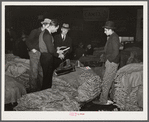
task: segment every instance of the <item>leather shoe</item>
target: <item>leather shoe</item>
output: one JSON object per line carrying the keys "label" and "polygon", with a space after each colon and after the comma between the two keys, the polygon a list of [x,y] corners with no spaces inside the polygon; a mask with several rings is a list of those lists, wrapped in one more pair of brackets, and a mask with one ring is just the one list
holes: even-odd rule
{"label": "leather shoe", "polygon": [[114,103],[110,100],[109,99],[106,103],[98,100],[94,100],[96,101],[91,101],[95,104],[104,105],[109,105]]}
{"label": "leather shoe", "polygon": [[107,105],[107,103],[102,102],[98,100],[91,101],[95,104],[102,105]]}

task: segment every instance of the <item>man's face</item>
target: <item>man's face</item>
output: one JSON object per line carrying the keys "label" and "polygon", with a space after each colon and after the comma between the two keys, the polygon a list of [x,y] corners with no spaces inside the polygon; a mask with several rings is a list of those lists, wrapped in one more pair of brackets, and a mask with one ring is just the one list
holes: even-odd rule
{"label": "man's face", "polygon": [[45,22],[42,26],[44,27],[42,28],[48,28],[50,25],[46,23]]}
{"label": "man's face", "polygon": [[62,28],[61,27],[62,34],[65,35],[68,33],[68,29]]}
{"label": "man's face", "polygon": [[111,29],[104,28],[104,32],[107,36],[111,35]]}
{"label": "man's face", "polygon": [[57,32],[58,28],[60,27],[58,26],[51,26],[51,33]]}

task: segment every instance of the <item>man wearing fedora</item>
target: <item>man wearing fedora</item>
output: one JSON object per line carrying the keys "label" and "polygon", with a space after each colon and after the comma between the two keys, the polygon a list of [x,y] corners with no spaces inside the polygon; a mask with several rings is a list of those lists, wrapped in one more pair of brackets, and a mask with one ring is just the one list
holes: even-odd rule
{"label": "man wearing fedora", "polygon": [[114,22],[112,21],[107,21],[103,27],[104,29],[104,33],[107,35],[108,39],[104,48],[104,54],[100,57],[103,62],[104,60],[105,64],[105,73],[103,77],[102,88],[101,94],[100,95],[100,99],[98,100],[93,101],[93,103],[97,104],[106,105],[108,104],[108,96],[110,88],[111,87],[115,76],[118,68],[119,62],[119,49],[120,45],[119,36],[116,34],[114,30],[115,30]]}
{"label": "man wearing fedora", "polygon": [[[57,50],[59,47],[67,47],[65,48],[70,47],[68,51],[67,49],[67,53],[65,55],[65,59],[63,60],[67,59],[71,58],[70,57],[70,53],[72,52],[72,40],[68,35],[68,33],[70,29],[69,24],[65,23],[63,23],[61,29],[61,33],[54,36],[54,45]],[[55,68],[57,68],[62,61],[62,60],[61,60],[57,58],[55,58]]]}
{"label": "man wearing fedora", "polygon": [[43,74],[42,73],[42,69],[40,65],[40,56],[41,54],[39,48],[39,37],[40,33],[46,29],[49,26],[50,20],[51,19],[45,18],[44,21],[41,22],[42,26],[36,29],[32,30],[29,36],[26,41],[26,44],[29,50],[30,62],[30,85],[31,91],[37,91],[37,89],[41,89],[37,87],[41,87],[42,82],[42,78]]}

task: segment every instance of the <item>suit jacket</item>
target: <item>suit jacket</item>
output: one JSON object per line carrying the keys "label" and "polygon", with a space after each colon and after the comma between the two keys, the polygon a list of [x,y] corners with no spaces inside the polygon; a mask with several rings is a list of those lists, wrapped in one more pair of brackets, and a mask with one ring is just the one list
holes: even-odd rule
{"label": "suit jacket", "polygon": [[104,49],[105,49],[105,54],[106,60],[109,60],[110,62],[119,63],[119,56],[120,58],[119,54],[119,50],[120,44],[118,35],[114,32],[108,39]]}
{"label": "suit jacket", "polygon": [[30,50],[35,49],[39,51],[39,36],[41,32],[42,32],[41,27],[39,28],[32,30],[30,34],[26,40],[26,44],[29,49]]}
{"label": "suit jacket", "polygon": [[71,53],[72,51],[72,40],[67,34],[65,40],[63,40],[61,34],[57,34],[59,35],[55,35],[54,38],[54,44],[55,48],[63,46],[71,47],[70,48],[68,53]]}
{"label": "suit jacket", "polygon": [[39,46],[41,53],[49,53],[54,56],[57,57],[58,57],[58,55],[57,51],[54,46],[54,40],[52,34],[50,34],[48,30],[44,30],[46,31],[41,32],[39,38]]}

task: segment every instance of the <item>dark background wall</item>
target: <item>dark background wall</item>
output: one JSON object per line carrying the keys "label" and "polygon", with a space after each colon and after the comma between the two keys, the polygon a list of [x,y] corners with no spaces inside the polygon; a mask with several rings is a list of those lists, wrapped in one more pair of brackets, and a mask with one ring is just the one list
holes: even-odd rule
{"label": "dark background wall", "polygon": [[[70,24],[71,29],[69,33],[69,34],[73,40],[73,44],[76,45],[80,42],[82,42],[85,44],[93,43],[96,46],[102,46],[104,45],[106,41],[106,37],[104,33],[103,34],[103,29],[102,27],[105,23],[106,20],[110,20],[114,21],[117,28],[116,31],[120,36],[131,36],[135,37],[136,36],[137,14],[137,10],[139,9],[143,9],[143,7],[139,6],[87,6],[6,6],[5,9],[6,16],[5,19],[6,28],[13,27],[18,35],[22,31],[20,30],[25,30],[28,35],[32,29],[36,28],[41,26],[40,22],[45,18],[55,18],[59,20],[59,21],[61,25],[64,21]],[[97,12],[93,9],[97,8]]]}

